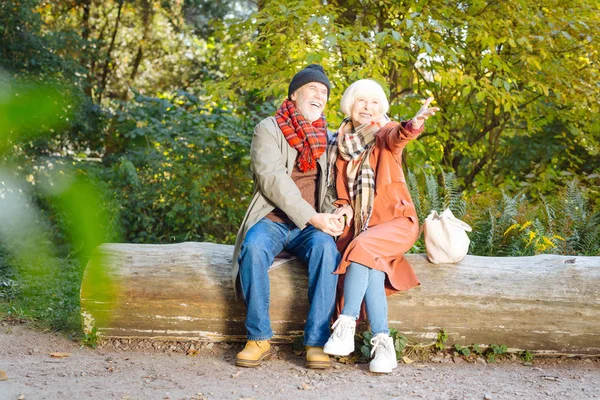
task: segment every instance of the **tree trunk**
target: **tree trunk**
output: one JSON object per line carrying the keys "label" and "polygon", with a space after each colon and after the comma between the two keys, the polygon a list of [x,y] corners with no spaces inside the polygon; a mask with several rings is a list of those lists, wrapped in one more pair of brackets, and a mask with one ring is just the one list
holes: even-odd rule
{"label": "tree trunk", "polygon": [[[600,257],[584,257],[545,255],[530,257],[503,258],[468,256],[458,265],[431,265],[424,254],[407,255],[421,282],[420,287],[388,297],[390,325],[418,343],[434,341],[442,328],[449,334],[448,344],[506,344],[509,348],[552,353],[581,354],[600,354]],[[98,248],[97,256],[87,265],[81,289],[81,308],[87,331],[94,325],[102,337],[145,337],[159,339],[196,339],[216,341],[230,341],[243,340],[245,336],[244,322],[245,310],[243,303],[235,300],[230,275],[233,246],[188,242],[172,245],[104,244]],[[301,334],[308,309],[306,268],[297,259],[277,259],[270,271],[271,287],[271,319],[276,341],[286,341]]]}
{"label": "tree trunk", "polygon": [[115,26],[111,37],[111,41],[108,48],[101,78],[100,85],[98,93],[98,103],[100,104],[105,91],[107,86],[108,74],[111,68],[110,67],[112,56],[111,54],[114,48],[117,34],[121,18],[122,10],[124,4],[124,0],[120,0],[118,5],[118,9],[117,16],[115,22]]}

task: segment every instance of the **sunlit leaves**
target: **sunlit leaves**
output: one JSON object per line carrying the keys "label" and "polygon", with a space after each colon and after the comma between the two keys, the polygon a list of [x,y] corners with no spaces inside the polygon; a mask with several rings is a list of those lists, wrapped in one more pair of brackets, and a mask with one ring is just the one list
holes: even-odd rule
{"label": "sunlit leaves", "polygon": [[[467,187],[476,186],[481,179],[475,177],[484,173],[482,179],[502,184],[505,174],[498,167],[497,161],[501,155],[510,154],[508,139],[516,135],[547,135],[550,121],[559,118],[569,125],[574,121],[586,131],[591,143],[598,143],[589,111],[598,110],[598,63],[592,64],[599,57],[592,44],[598,34],[589,27],[599,24],[592,1],[575,4],[549,1],[543,4],[516,0],[504,2],[472,1],[457,4],[444,2],[378,2],[376,7],[364,10],[357,1],[336,1],[315,5],[311,2],[298,0],[293,3],[295,14],[288,18],[279,15],[269,1],[254,17],[251,31],[246,20],[236,24],[238,35],[230,37],[239,43],[240,34],[253,44],[248,49],[231,42],[235,65],[245,56],[257,55],[250,69],[234,69],[225,82],[237,91],[258,90],[262,96],[280,98],[284,95],[290,78],[300,67],[316,61],[325,66],[334,84],[327,115],[335,127],[339,121],[339,99],[344,88],[357,79],[374,78],[384,81],[392,102],[393,117],[409,117],[416,107],[415,100],[433,93],[444,116],[431,119],[422,140],[429,150],[417,163],[442,162],[446,168],[455,170]],[[580,141],[577,149],[586,151],[594,146],[581,147]],[[584,111],[583,103],[589,105],[588,112]],[[286,32],[285,40],[280,36],[282,31]],[[569,15],[579,15],[575,21]]]}

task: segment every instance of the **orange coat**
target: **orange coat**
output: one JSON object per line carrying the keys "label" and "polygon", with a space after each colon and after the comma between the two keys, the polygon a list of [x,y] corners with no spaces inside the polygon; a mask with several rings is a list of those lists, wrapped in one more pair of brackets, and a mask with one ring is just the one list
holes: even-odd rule
{"label": "orange coat", "polygon": [[[420,284],[412,268],[403,256],[413,245],[418,238],[419,225],[417,214],[407,187],[402,167],[402,151],[408,142],[418,136],[423,129],[413,130],[410,121],[401,123],[389,122],[376,133],[375,147],[371,155],[370,161],[375,173],[375,192],[372,216],[367,230],[354,237],[354,226],[347,227],[337,241],[338,248],[343,257],[335,273],[344,274],[350,262],[356,262],[386,273],[386,291],[388,295],[401,290],[407,290]],[[350,204],[346,167],[348,162],[338,155],[336,163],[336,173],[337,205]],[[339,292],[343,291],[343,278],[340,276]],[[338,312],[341,311],[343,299],[339,297]]]}

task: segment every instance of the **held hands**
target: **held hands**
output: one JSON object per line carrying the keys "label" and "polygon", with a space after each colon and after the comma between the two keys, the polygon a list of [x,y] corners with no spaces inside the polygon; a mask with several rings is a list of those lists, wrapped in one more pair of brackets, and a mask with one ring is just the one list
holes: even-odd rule
{"label": "held hands", "polygon": [[351,206],[349,205],[345,205],[341,207],[340,207],[335,210],[334,214],[339,216],[342,223],[345,221],[347,226],[350,226],[353,216],[353,210]]}
{"label": "held hands", "polygon": [[427,120],[430,116],[436,115],[434,113],[440,110],[438,107],[429,107],[430,103],[435,99],[433,97],[429,97],[413,118],[412,121],[412,129],[420,129],[426,119]]}
{"label": "held hands", "polygon": [[318,229],[334,237],[339,236],[343,233],[344,225],[350,226],[353,216],[353,208],[349,205],[344,205],[344,206],[337,208],[333,214],[325,213],[316,213],[309,221],[309,223]]}
{"label": "held hands", "polygon": [[340,215],[325,213],[316,213],[308,222],[316,228],[334,237],[339,236],[342,234],[344,227],[343,217],[340,217]]}

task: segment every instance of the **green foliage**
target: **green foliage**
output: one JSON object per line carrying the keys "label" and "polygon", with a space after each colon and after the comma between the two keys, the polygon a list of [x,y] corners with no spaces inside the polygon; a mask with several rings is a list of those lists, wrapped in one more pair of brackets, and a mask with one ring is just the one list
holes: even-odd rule
{"label": "green foliage", "polygon": [[457,344],[454,345],[456,352],[466,357],[469,357],[471,353],[471,352],[468,346],[461,346]]}
{"label": "green foliage", "polygon": [[78,38],[74,34],[74,28],[57,30],[47,30],[44,19],[41,13],[39,0],[20,0],[16,2],[0,2],[0,68],[21,73],[31,77],[64,75],[75,78],[74,73],[83,71],[69,53],[69,46],[73,45],[73,50],[78,43]]}
{"label": "green foliage", "polygon": [[482,355],[483,353],[483,352],[479,344],[474,344],[471,346],[474,353],[478,355]]}
{"label": "green foliage", "polygon": [[507,350],[507,346],[505,345],[501,345],[491,344],[490,347],[492,350],[494,354],[499,355],[505,354]]}
{"label": "green foliage", "polygon": [[491,344],[490,347],[490,351],[487,352],[486,357],[488,363],[492,363],[495,362],[497,356],[499,356],[505,354],[507,350],[507,346],[505,345],[501,345]]}
{"label": "green foliage", "polygon": [[[407,174],[407,185],[417,212],[421,224],[433,209],[440,212],[449,207],[457,218],[462,218],[467,209],[467,203],[461,190],[458,185],[458,180],[454,173],[441,172],[437,175],[433,170],[423,169],[418,171],[418,175],[409,170]],[[411,250],[411,252],[425,252],[424,238],[421,235]],[[420,188],[425,188],[424,193]]]}
{"label": "green foliage", "polygon": [[[442,112],[427,121],[424,134],[407,146],[404,156],[408,184],[421,222],[432,209],[449,208],[473,227],[470,254],[506,256],[546,253],[600,255],[600,172],[599,67],[597,46],[599,17],[594,0],[543,3],[517,0],[456,3],[383,0],[366,8],[354,1],[311,2],[307,0],[247,2],[191,0],[182,2],[109,0],[101,2],[20,0],[0,3],[0,131],[0,193],[13,193],[0,200],[0,213],[24,216],[2,221],[3,244],[14,255],[1,261],[8,267],[0,270],[1,309],[42,318],[44,309],[57,325],[69,325],[51,295],[63,301],[66,310],[75,310],[81,269],[93,246],[104,240],[156,243],[196,240],[232,243],[252,191],[248,152],[254,124],[273,111],[285,96],[290,77],[307,63],[322,63],[334,85],[326,112],[333,130],[342,119],[338,104],[344,89],[358,78],[375,78],[389,94],[391,118],[409,119],[420,106],[420,100],[432,94]],[[64,292],[34,286],[26,272],[73,279]],[[94,235],[95,227],[80,222],[91,218],[103,221],[102,235]],[[412,251],[424,252],[422,239]],[[80,211],[76,205],[93,205]],[[36,242],[36,252],[27,250]]]}
{"label": "green foliage", "polygon": [[465,219],[473,228],[470,252],[477,255],[512,256],[522,256],[546,253],[569,255],[600,255],[600,212],[594,211],[586,194],[586,190],[580,187],[577,181],[573,180],[552,199],[542,196],[539,202],[531,202],[525,195],[510,196],[502,192],[501,197],[488,194],[484,196],[472,196],[468,205],[469,210]]}
{"label": "green foliage", "polygon": [[362,356],[367,359],[369,359],[370,358],[372,346],[371,341],[373,336],[371,331],[364,331],[360,337],[361,340],[362,338],[362,343],[360,348]]}
{"label": "green foliage", "polygon": [[529,362],[533,361],[534,357],[534,355],[527,350],[525,350],[525,351],[521,353],[521,357],[524,362]]}
{"label": "green foliage", "polygon": [[[16,310],[23,317],[35,319],[55,329],[68,329],[79,330],[79,290],[83,268],[96,246],[110,240],[95,186],[86,177],[76,174],[67,164],[58,165],[48,162],[49,169],[39,168],[39,165],[13,164],[15,150],[26,145],[43,134],[65,124],[66,120],[56,119],[56,114],[69,115],[68,111],[63,113],[56,105],[68,100],[60,98],[45,86],[29,84],[24,85],[0,85],[0,91],[5,95],[0,106],[0,115],[11,110],[11,118],[3,119],[1,128],[5,128],[12,133],[0,148],[0,196],[2,203],[0,210],[0,235],[1,251],[0,278],[18,281],[18,295],[6,296],[0,304],[0,313],[10,315]],[[68,244],[69,254],[57,254],[61,247],[56,246],[58,239]],[[38,108],[28,112],[27,101],[38,104]]]}
{"label": "green foliage", "polygon": [[[508,350],[506,345],[500,345],[492,344],[483,350],[479,344],[474,344],[470,346],[462,346],[455,343],[454,348],[455,354],[461,355],[467,359],[471,358],[472,360],[472,355],[481,356],[485,356],[488,363],[492,363],[496,361],[497,357],[504,355]],[[530,353],[526,351],[521,356],[525,359],[526,357],[528,361],[532,361],[533,357]]]}
{"label": "green foliage", "polygon": [[[597,35],[598,14],[595,1],[588,0],[572,3],[551,1],[542,7],[534,1],[474,2],[459,3],[406,1],[381,1],[367,9],[354,2],[340,1],[316,3],[306,0],[296,0],[284,6],[274,1],[261,2],[261,7],[249,17],[245,16],[233,21],[223,39],[225,45],[223,69],[228,77],[218,84],[219,93],[234,97],[244,91],[259,91],[263,98],[283,96],[290,76],[306,63],[319,62],[329,71],[335,88],[330,99],[336,106],[344,88],[357,79],[373,78],[382,82],[391,99],[390,116],[409,118],[417,108],[419,99],[433,94],[442,111],[440,117],[430,119],[418,145],[409,146],[408,166],[441,164],[446,170],[455,172],[463,188],[486,190],[504,184],[511,190],[519,189],[519,181],[532,174],[538,190],[550,176],[553,186],[565,181],[562,172],[591,175],[598,169],[599,130],[597,121],[593,117],[599,110]],[[335,106],[327,111],[331,121],[337,123],[341,116]],[[550,140],[553,144],[550,156],[545,146]],[[565,15],[579,15],[575,23]],[[528,151],[531,142],[537,145],[533,152]],[[520,162],[518,170],[513,170],[514,161]]]}
{"label": "green foliage", "polygon": [[251,118],[236,116],[222,104],[209,104],[190,93],[180,92],[164,98],[152,98],[139,95],[134,102],[124,103],[117,117],[119,122],[115,129],[128,151],[119,157],[112,170],[103,172],[107,181],[112,182],[114,201],[119,204],[121,225],[129,227],[125,239],[130,242],[162,243],[191,240],[232,243],[252,193],[249,159],[250,133],[254,122]]}
{"label": "green foliage", "polygon": [[406,347],[408,343],[408,338],[403,334],[398,331],[394,328],[390,328],[390,336],[393,338],[394,342],[394,346],[396,354],[396,358],[399,359],[402,357],[402,354]]}
{"label": "green foliage", "polygon": [[[429,214],[433,210],[440,212],[449,207],[453,213],[457,218],[461,218],[466,212],[467,203],[464,198],[463,191],[459,189],[458,180],[453,172],[441,172],[437,175],[434,171],[422,169],[418,175],[409,170],[407,174],[408,178],[407,184],[420,220],[424,220]],[[420,188],[425,188],[425,192],[422,192]]]}
{"label": "green foliage", "polygon": [[83,344],[91,348],[96,348],[98,344],[98,340],[97,329],[96,327],[93,327],[89,333],[85,333],[84,335]]}
{"label": "green foliage", "polygon": [[[28,273],[28,271],[36,271],[35,266],[18,264],[12,259],[2,258],[0,262],[0,277],[7,276],[14,277],[9,280],[10,286],[6,287],[0,286],[0,319],[6,318],[29,319],[43,327],[52,329],[78,333],[81,331],[79,312],[79,290],[84,268],[74,259],[46,259],[45,262],[50,262],[56,265],[52,275],[40,275]],[[1,279],[6,283],[6,278]]]}
{"label": "green foliage", "polygon": [[434,345],[435,349],[442,350],[446,348],[446,341],[448,340],[448,336],[447,332],[443,329],[442,330],[438,332],[437,339]]}
{"label": "green foliage", "polygon": [[[396,358],[399,359],[402,357],[402,354],[408,344],[408,339],[405,335],[401,333],[395,328],[390,328],[390,335],[393,339]],[[370,359],[372,348],[371,339],[372,341],[373,336],[371,331],[365,331],[357,337],[360,344],[360,349],[362,357],[367,360]]]}
{"label": "green foliage", "polygon": [[[420,179],[409,170],[407,182],[420,220],[424,219],[432,209],[440,210],[448,206],[458,218],[462,218],[473,227],[473,232],[469,234],[471,241],[470,253],[476,255],[499,256],[525,256],[548,253],[570,255],[600,255],[600,211],[595,211],[594,206],[588,198],[590,190],[581,187],[579,181],[573,179],[552,198],[540,195],[537,201],[533,201],[523,193],[511,196],[506,193],[491,190],[484,194],[471,195],[467,203],[464,193],[457,189],[457,180],[452,173],[443,173],[437,176],[423,169]],[[421,237],[411,251],[422,252],[425,248]],[[426,192],[421,191],[422,186],[426,188]]]}

